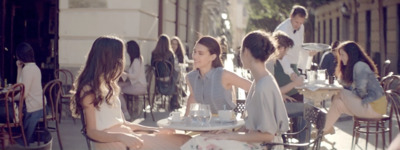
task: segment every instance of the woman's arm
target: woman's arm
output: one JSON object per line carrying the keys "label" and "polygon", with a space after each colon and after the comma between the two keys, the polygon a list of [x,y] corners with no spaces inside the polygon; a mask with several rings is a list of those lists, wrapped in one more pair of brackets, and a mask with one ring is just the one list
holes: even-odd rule
{"label": "woman's arm", "polygon": [[251,82],[250,81],[239,76],[229,71],[224,70],[222,74],[222,83],[225,89],[232,89],[232,86],[238,87],[248,92],[249,91],[251,86]]}
{"label": "woman's arm", "polygon": [[195,101],[193,90],[191,85],[189,81],[187,75],[186,78],[186,82],[189,88],[190,93],[188,98],[187,103],[185,114],[185,116],[189,115],[190,108],[190,104],[195,103],[196,103],[196,99]]}
{"label": "woman's arm", "polygon": [[85,120],[87,135],[88,136],[93,139],[100,142],[121,142],[129,147],[133,148],[137,148],[142,147],[143,143],[143,141],[137,136],[131,133],[125,132],[109,132],[97,130],[96,127],[95,109],[96,109],[93,104],[94,96],[93,94],[90,94],[86,96],[82,99],[83,113],[85,116]]}
{"label": "woman's arm", "polygon": [[[375,75],[367,64],[363,62],[358,62],[354,65],[353,74],[353,82],[355,85],[353,91],[353,93],[359,96],[362,100],[363,104],[369,102],[371,102],[377,99],[383,95],[383,90],[380,84],[377,80]],[[377,86],[375,87],[366,87],[368,86]],[[373,90],[367,91],[369,90],[367,89],[375,89]]]}

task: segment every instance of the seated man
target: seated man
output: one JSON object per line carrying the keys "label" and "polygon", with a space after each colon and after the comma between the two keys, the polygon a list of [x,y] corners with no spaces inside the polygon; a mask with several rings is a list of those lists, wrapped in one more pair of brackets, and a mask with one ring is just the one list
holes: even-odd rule
{"label": "seated man", "polygon": [[[282,67],[283,63],[287,62],[281,61],[283,57],[286,53],[289,48],[293,46],[293,40],[289,38],[286,34],[280,31],[275,31],[272,37],[276,40],[277,44],[277,49],[279,53],[276,59],[269,60],[267,63],[267,68],[274,76],[280,88],[285,104],[287,110],[288,116],[292,120],[294,125],[292,130],[295,132],[300,130],[306,125],[306,121],[303,118],[303,108],[304,110],[303,98],[294,87],[303,85],[303,78],[299,76],[295,76],[291,77],[285,73]],[[301,142],[308,142],[309,138],[309,132],[303,132],[296,138]]]}

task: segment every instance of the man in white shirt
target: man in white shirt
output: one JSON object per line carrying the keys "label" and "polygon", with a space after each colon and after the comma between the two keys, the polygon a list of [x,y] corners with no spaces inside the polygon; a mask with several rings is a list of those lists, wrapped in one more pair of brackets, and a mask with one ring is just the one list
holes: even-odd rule
{"label": "man in white shirt", "polygon": [[283,61],[282,65],[284,72],[292,77],[295,75],[299,75],[298,68],[304,71],[310,68],[312,59],[312,56],[316,54],[315,50],[311,52],[303,49],[302,45],[304,41],[304,23],[308,16],[306,8],[302,6],[298,5],[294,5],[292,9],[290,14],[290,18],[287,19],[280,24],[276,27],[275,31],[280,31],[284,32],[294,41],[294,45],[287,53],[282,60]]}

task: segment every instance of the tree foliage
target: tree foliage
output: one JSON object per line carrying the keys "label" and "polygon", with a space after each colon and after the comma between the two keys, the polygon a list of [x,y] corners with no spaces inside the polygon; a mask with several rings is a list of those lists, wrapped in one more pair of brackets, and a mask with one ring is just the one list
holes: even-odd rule
{"label": "tree foliage", "polygon": [[292,6],[296,4],[304,6],[308,9],[309,15],[308,21],[305,24],[306,30],[310,28],[313,29],[314,23],[314,15],[312,14],[312,10],[319,6],[326,4],[332,0],[250,0],[247,6],[249,11],[249,19],[246,31],[250,31],[258,29],[263,29],[267,31],[273,31],[276,27],[278,25],[287,18],[288,18],[291,10]]}

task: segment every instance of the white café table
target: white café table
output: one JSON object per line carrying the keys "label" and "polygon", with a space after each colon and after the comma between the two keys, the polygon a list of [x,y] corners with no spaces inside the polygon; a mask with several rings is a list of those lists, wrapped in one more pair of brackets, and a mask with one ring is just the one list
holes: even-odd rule
{"label": "white caf\u00e9 table", "polygon": [[219,121],[218,117],[213,117],[210,121],[210,123],[206,125],[200,126],[202,125],[194,125],[189,122],[186,118],[179,122],[172,122],[167,118],[157,121],[157,125],[164,128],[174,129],[178,130],[193,131],[210,131],[214,130],[231,129],[243,126],[244,124],[244,120],[242,119],[237,119],[236,121],[224,122]]}
{"label": "white caf\u00e9 table", "polygon": [[306,83],[302,86],[298,87],[295,87],[299,92],[301,94],[304,96],[304,100],[306,103],[306,100],[311,100],[314,104],[315,106],[319,107],[321,103],[323,100],[331,98],[334,95],[339,93],[343,88],[342,86],[335,81],[334,84],[328,84],[327,81],[318,81],[317,79],[317,81],[310,83]]}

